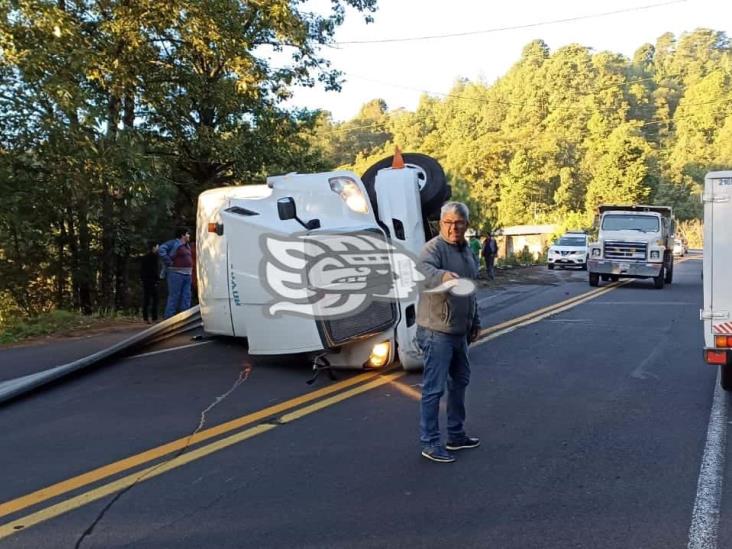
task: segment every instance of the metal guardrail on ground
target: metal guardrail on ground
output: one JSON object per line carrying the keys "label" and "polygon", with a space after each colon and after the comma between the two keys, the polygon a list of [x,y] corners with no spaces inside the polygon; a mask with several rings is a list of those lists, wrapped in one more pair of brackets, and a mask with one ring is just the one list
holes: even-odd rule
{"label": "metal guardrail on ground", "polygon": [[19,397],[39,388],[73,374],[97,365],[102,361],[122,354],[138,346],[148,345],[169,337],[197,328],[202,325],[199,306],[195,306],[109,347],[88,356],[60,366],[0,383],[0,404]]}

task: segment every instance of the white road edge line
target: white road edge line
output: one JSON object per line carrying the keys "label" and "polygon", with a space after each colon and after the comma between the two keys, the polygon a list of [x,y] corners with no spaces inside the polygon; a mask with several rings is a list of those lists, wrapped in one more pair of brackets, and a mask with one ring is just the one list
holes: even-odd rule
{"label": "white road edge line", "polygon": [[701,464],[689,535],[688,549],[716,549],[718,545],[719,514],[722,494],[725,457],[725,448],[727,421],[727,395],[722,389],[720,383],[721,368],[718,368],[714,394],[707,433],[707,437]]}
{"label": "white road edge line", "polygon": [[181,346],[169,348],[151,352],[134,355],[127,358],[128,360],[138,358],[150,356],[168,352],[180,350],[201,345],[207,344],[212,342],[212,340],[206,340],[208,341],[203,341],[189,344]]}

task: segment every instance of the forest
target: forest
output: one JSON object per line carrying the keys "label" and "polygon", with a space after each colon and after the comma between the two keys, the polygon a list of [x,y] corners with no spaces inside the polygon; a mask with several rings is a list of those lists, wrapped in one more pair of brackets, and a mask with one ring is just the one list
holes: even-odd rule
{"label": "forest", "polygon": [[[473,224],[483,231],[523,223],[557,223],[566,228],[590,227],[598,203],[648,203],[672,205],[682,227],[690,233],[699,230],[701,184],[707,170],[732,168],[732,50],[725,32],[699,28],[677,36],[665,34],[639,46],[632,58],[575,44],[551,51],[541,39],[530,42],[510,69],[493,83],[458,79],[449,94],[424,94],[415,112],[390,107],[375,97],[350,121],[334,121],[327,109],[286,109],[293,85],[318,85],[337,92],[344,75],[325,59],[323,50],[351,7],[368,20],[376,8],[376,0],[336,0],[326,16],[299,11],[295,2],[280,1],[267,3],[218,0],[209,2],[130,0],[17,0],[0,6],[0,321],[56,309],[92,312],[133,310],[137,305],[136,261],[149,241],[167,241],[176,225],[194,226],[197,194],[210,187],[262,183],[267,175],[348,168],[360,175],[374,161],[391,154],[395,146],[437,157],[448,174],[455,198],[469,203]],[[272,52],[287,63],[272,64]]]}

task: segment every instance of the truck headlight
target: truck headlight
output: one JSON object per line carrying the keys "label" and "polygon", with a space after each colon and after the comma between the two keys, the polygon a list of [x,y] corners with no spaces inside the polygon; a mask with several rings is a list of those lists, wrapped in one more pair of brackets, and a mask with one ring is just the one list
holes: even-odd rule
{"label": "truck headlight", "polygon": [[391,345],[389,341],[384,341],[373,346],[367,365],[375,368],[383,367],[388,362],[391,348]]}
{"label": "truck headlight", "polygon": [[592,257],[599,257],[601,256],[601,252],[600,248],[593,248],[591,253]]}
{"label": "truck headlight", "polygon": [[341,198],[352,211],[359,213],[368,213],[368,202],[362,191],[355,181],[346,177],[329,178],[329,183],[331,190],[339,194]]}
{"label": "truck headlight", "polygon": [[658,250],[652,250],[650,253],[650,258],[653,259],[659,259],[660,257],[660,251]]}

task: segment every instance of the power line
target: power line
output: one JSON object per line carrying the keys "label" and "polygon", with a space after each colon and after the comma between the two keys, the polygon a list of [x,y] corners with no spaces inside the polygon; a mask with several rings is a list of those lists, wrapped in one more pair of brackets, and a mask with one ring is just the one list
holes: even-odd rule
{"label": "power line", "polygon": [[666,2],[635,7],[594,14],[564,18],[546,21],[517,25],[492,28],[483,30],[410,37],[367,40],[361,40],[341,41],[335,42],[335,46],[405,42],[409,42],[430,40],[470,36],[531,28],[578,21],[652,9],[686,2],[686,0],[672,0]]}

